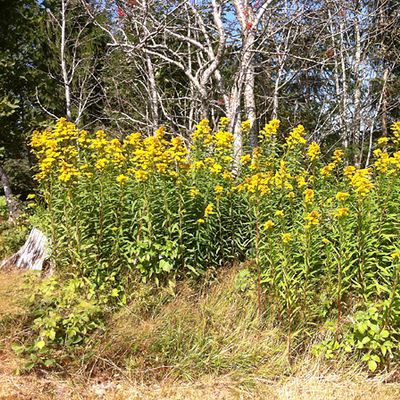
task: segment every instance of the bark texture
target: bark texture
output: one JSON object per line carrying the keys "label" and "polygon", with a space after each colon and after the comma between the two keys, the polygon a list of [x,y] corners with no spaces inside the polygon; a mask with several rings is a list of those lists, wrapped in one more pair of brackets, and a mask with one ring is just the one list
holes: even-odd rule
{"label": "bark texture", "polygon": [[0,167],[0,179],[3,189],[7,204],[9,219],[10,222],[14,222],[15,220],[18,216],[19,212],[18,203],[16,199],[14,198],[8,177],[5,171],[1,165]]}
{"label": "bark texture", "polygon": [[32,270],[38,270],[40,271],[44,269],[44,265],[49,256],[47,237],[37,228],[33,228],[31,231],[27,240],[17,253],[2,261],[0,265],[0,269],[9,269]]}

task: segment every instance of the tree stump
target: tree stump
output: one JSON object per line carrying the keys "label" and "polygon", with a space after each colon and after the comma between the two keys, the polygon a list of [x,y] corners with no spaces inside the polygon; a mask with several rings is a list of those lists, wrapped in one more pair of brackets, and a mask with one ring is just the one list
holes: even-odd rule
{"label": "tree stump", "polygon": [[47,237],[37,228],[33,228],[30,233],[28,238],[24,245],[19,250],[19,251],[10,257],[2,261],[0,265],[0,269],[14,269],[14,268],[22,270],[36,270],[41,271],[44,269],[44,265],[49,256],[48,243]]}

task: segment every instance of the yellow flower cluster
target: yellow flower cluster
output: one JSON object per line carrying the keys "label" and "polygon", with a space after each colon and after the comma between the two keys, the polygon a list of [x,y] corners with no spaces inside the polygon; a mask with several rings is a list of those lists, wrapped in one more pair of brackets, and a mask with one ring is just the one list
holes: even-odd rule
{"label": "yellow flower cluster", "polygon": [[233,146],[234,138],[233,134],[226,130],[229,123],[229,119],[224,117],[219,120],[219,129],[214,135],[207,119],[202,120],[196,127],[194,132],[192,134],[192,140],[193,142],[192,149],[214,146],[217,156],[222,156],[227,163],[233,159],[230,154]]}
{"label": "yellow flower cluster", "polygon": [[203,142],[206,144],[210,144],[212,141],[212,133],[211,135],[212,130],[207,119],[203,119],[200,123],[196,125],[195,131],[192,134],[192,138],[194,142]]}
{"label": "yellow flower cluster", "polygon": [[340,218],[341,218],[345,217],[349,215],[349,208],[345,207],[341,207],[336,210],[335,217]]}
{"label": "yellow flower cluster", "polygon": [[207,217],[213,214],[214,214],[213,208],[213,204],[211,203],[209,203],[205,209],[204,214],[205,217]]}
{"label": "yellow flower cluster", "polygon": [[136,180],[143,182],[147,179],[152,172],[156,172],[162,174],[174,177],[178,177],[178,171],[187,171],[189,168],[187,157],[188,152],[181,137],[174,137],[169,141],[165,139],[165,131],[163,126],[156,131],[154,136],[147,137],[142,140],[135,133],[133,137],[127,137],[128,157],[133,166],[128,171],[134,173]]}
{"label": "yellow flower cluster", "polygon": [[321,168],[320,172],[322,176],[326,177],[331,175],[332,172],[343,159],[345,153],[341,150],[335,150],[333,154],[331,162],[327,165]]}
{"label": "yellow flower cluster", "polygon": [[255,194],[264,195],[270,192],[270,186],[272,179],[272,172],[264,173],[260,172],[252,175],[246,178],[244,182],[237,187],[239,191],[245,190],[250,193]]}
{"label": "yellow flower cluster", "polygon": [[286,141],[286,145],[287,144],[289,148],[294,147],[297,145],[302,145],[306,144],[306,139],[304,138],[305,134],[305,130],[303,125],[299,125],[291,131]]}
{"label": "yellow flower cluster", "polygon": [[259,135],[260,139],[269,139],[274,136],[276,136],[280,125],[280,120],[276,119],[273,119],[267,123],[261,131]]}
{"label": "yellow flower cluster", "polygon": [[271,230],[275,225],[273,221],[271,220],[269,220],[265,222],[263,226],[263,229],[266,230]]}
{"label": "yellow flower cluster", "polygon": [[304,200],[306,204],[309,204],[313,202],[314,198],[315,195],[313,190],[311,189],[306,189],[303,194],[304,194]]}
{"label": "yellow flower cluster", "polygon": [[294,188],[292,185],[289,181],[292,177],[286,165],[285,161],[281,160],[280,163],[279,170],[275,173],[274,178],[274,184],[277,188],[286,189],[290,191]]}
{"label": "yellow flower cluster", "polygon": [[356,170],[350,179],[352,187],[359,196],[364,197],[373,189],[373,184],[370,180],[370,173],[371,173],[370,169],[359,169],[361,170]]}
{"label": "yellow flower cluster", "polygon": [[43,131],[34,131],[32,136],[31,143],[33,150],[39,161],[39,173],[34,177],[40,181],[48,177],[53,171],[57,171],[57,176],[60,181],[67,182],[73,178],[78,177],[82,174],[77,167],[77,162],[79,153],[78,149],[87,142],[87,132],[83,130],[79,131],[73,123],[68,122],[65,118],[61,118],[58,122],[53,130],[48,129]]}
{"label": "yellow flower cluster", "polygon": [[379,138],[377,142],[379,143],[377,144],[383,147],[387,145],[389,141],[390,140],[386,137],[382,137],[380,138]]}
{"label": "yellow flower cluster", "polygon": [[350,195],[349,193],[345,192],[338,192],[336,195],[336,199],[339,201],[343,201],[347,200]]}
{"label": "yellow flower cluster", "polygon": [[246,135],[250,130],[252,125],[250,120],[246,120],[241,123],[241,130],[242,134]]}
{"label": "yellow flower cluster", "polygon": [[220,130],[215,133],[214,142],[216,147],[216,151],[222,153],[220,152],[224,152],[224,150],[229,150],[232,148],[232,144],[234,140],[234,138],[233,134],[227,131],[221,130]]}
{"label": "yellow flower cluster", "polygon": [[373,152],[376,159],[374,165],[375,169],[382,174],[386,174],[390,175],[395,173],[396,171],[400,169],[400,152],[394,152],[392,158],[388,152],[384,151],[381,149],[377,149]]}
{"label": "yellow flower cluster", "polygon": [[307,229],[311,228],[313,226],[318,225],[320,224],[321,214],[317,211],[315,210],[309,213],[305,216],[305,220],[307,223],[305,227]]}
{"label": "yellow flower cluster", "polygon": [[396,145],[400,143],[400,121],[396,122],[395,122],[391,125],[392,133],[393,131],[393,136],[392,140],[395,145],[396,143]]}
{"label": "yellow flower cluster", "polygon": [[129,179],[128,176],[124,175],[125,174],[120,174],[116,179],[116,181],[122,185],[128,182]]}
{"label": "yellow flower cluster", "polygon": [[62,182],[68,182],[81,176],[92,177],[95,170],[102,170],[110,166],[115,166],[120,172],[125,166],[125,172],[119,175],[116,179],[118,183],[123,184],[127,182],[129,173],[133,175],[137,181],[143,182],[154,172],[174,177],[178,176],[178,171],[186,171],[189,167],[188,152],[181,137],[175,137],[170,140],[165,140],[165,131],[163,127],[159,128],[154,135],[143,139],[139,133],[133,133],[122,142],[118,139],[108,140],[104,131],[100,130],[96,132],[94,138],[89,138],[87,132],[76,128],[74,124],[61,117],[54,129],[41,132],[35,131],[32,137],[31,145],[39,161],[40,172],[35,176],[39,181],[48,177],[53,173]]}
{"label": "yellow flower cluster", "polygon": [[320,150],[320,146],[315,142],[312,142],[309,147],[307,151],[307,156],[313,161],[318,159],[321,152]]}

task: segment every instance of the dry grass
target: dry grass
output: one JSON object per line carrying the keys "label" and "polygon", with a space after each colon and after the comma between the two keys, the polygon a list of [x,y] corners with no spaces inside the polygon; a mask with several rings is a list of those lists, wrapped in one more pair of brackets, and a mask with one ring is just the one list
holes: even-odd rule
{"label": "dry grass", "polygon": [[121,380],[97,380],[81,381],[70,379],[58,379],[54,376],[44,377],[29,376],[17,377],[9,375],[0,375],[0,399],[44,399],[99,399],[122,400],[128,399],[137,400],[237,400],[257,399],[268,400],[388,400],[397,400],[400,396],[400,385],[383,383],[379,380],[345,380],[335,375],[330,375],[322,377],[313,377],[308,379],[293,377],[284,382],[271,382],[261,379],[252,386],[241,385],[227,377],[204,379],[191,383],[186,383],[170,381],[164,381],[157,384],[146,384]]}
{"label": "dry grass", "polygon": [[0,399],[119,399],[152,400],[169,399],[196,400],[200,399],[227,400],[233,399],[296,400],[330,399],[341,400],[372,399],[387,400],[400,398],[400,384],[383,382],[396,381],[396,377],[385,376],[371,379],[355,365],[339,362],[334,368],[312,358],[307,351],[289,365],[285,351],[285,336],[269,324],[257,322],[255,300],[252,293],[241,293],[234,289],[235,271],[224,272],[219,282],[204,290],[192,289],[185,285],[178,289],[179,294],[173,296],[170,292],[155,291],[147,286],[138,287],[135,296],[129,306],[110,318],[106,335],[93,337],[85,351],[86,355],[91,352],[91,359],[77,359],[75,364],[68,366],[68,374],[45,373],[17,376],[12,373],[19,363],[8,347],[24,326],[27,317],[23,299],[29,294],[22,283],[24,278],[20,274],[0,273],[0,390]]}

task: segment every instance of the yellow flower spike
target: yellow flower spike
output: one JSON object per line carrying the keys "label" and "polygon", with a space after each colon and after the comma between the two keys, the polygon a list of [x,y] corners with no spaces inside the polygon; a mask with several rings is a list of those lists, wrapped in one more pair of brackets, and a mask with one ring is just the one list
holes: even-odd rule
{"label": "yellow flower spike", "polygon": [[393,134],[393,139],[392,139],[394,144],[399,144],[400,140],[400,121],[396,122],[394,122],[391,126],[391,127]]}
{"label": "yellow flower spike", "polygon": [[98,169],[102,169],[106,167],[108,163],[108,160],[106,158],[102,158],[98,160],[97,161],[95,165],[96,168]]}
{"label": "yellow flower spike", "polygon": [[205,165],[203,161],[195,161],[192,165],[192,169],[197,170],[199,170],[205,167]]}
{"label": "yellow flower spike", "polygon": [[370,171],[370,169],[359,169],[361,170],[356,170],[350,179],[354,190],[359,196],[364,197],[372,190],[374,185],[372,183],[369,179]]}
{"label": "yellow flower spike", "polygon": [[307,189],[303,192],[304,198],[305,203],[309,204],[313,202],[314,198],[314,191],[311,189]]}
{"label": "yellow flower spike", "polygon": [[346,207],[341,207],[336,210],[335,215],[336,218],[341,218],[345,217],[349,215],[349,209]]}
{"label": "yellow flower spike", "polygon": [[155,132],[155,137],[158,139],[163,139],[165,135],[165,128],[164,126],[160,126]]}
{"label": "yellow flower spike", "polygon": [[399,259],[400,257],[400,251],[398,250],[392,253],[391,254],[391,258],[394,259]]}
{"label": "yellow flower spike", "polygon": [[326,238],[325,237],[321,239],[322,243],[326,245],[330,243],[330,241]]}
{"label": "yellow flower spike", "polygon": [[225,170],[222,174],[222,177],[226,180],[232,181],[233,180],[233,176],[231,171],[229,171]]}
{"label": "yellow flower spike", "polygon": [[213,209],[213,204],[211,203],[209,203],[205,209],[204,214],[205,217],[207,217],[213,214],[214,214]]}
{"label": "yellow flower spike", "polygon": [[301,188],[307,185],[307,183],[304,176],[298,176],[296,179],[298,187],[299,188]]}
{"label": "yellow flower spike", "polygon": [[198,188],[194,187],[192,187],[190,191],[190,196],[193,198],[199,195],[199,193],[200,193]]}
{"label": "yellow flower spike", "polygon": [[148,172],[144,170],[137,170],[139,171],[135,171],[135,178],[137,182],[145,182],[148,178]]}
{"label": "yellow flower spike", "polygon": [[326,177],[330,176],[333,169],[334,169],[335,165],[334,163],[331,163],[325,166],[320,169],[320,174],[325,177]]}
{"label": "yellow flower spike", "polygon": [[214,164],[210,167],[209,168],[211,172],[217,174],[221,173],[222,169],[222,166],[220,164],[216,163]]}
{"label": "yellow flower spike", "polygon": [[211,130],[210,126],[209,125],[209,120],[205,119],[204,119],[196,126],[195,130],[192,135],[192,140],[195,141],[204,141],[205,138],[210,134]]}
{"label": "yellow flower spike", "polygon": [[303,145],[307,142],[305,138],[304,139],[305,134],[305,130],[303,125],[299,125],[291,131],[286,141],[287,146],[290,148],[294,147],[297,145]]}
{"label": "yellow flower spike", "polygon": [[246,120],[241,123],[241,130],[242,134],[247,135],[251,128],[251,122],[250,120]]}
{"label": "yellow flower spike", "polygon": [[275,173],[274,180],[275,187],[288,189],[289,191],[292,189],[292,185],[288,183],[288,180],[292,178],[291,177],[290,173],[287,168],[285,162],[281,159],[279,170]]}
{"label": "yellow flower spike", "polygon": [[307,151],[307,156],[311,159],[309,160],[313,161],[318,159],[321,152],[320,150],[320,146],[315,142],[312,142],[309,147]]}
{"label": "yellow flower spike", "polygon": [[348,166],[343,169],[343,173],[347,178],[351,178],[354,174],[356,171],[356,167],[352,166]]}
{"label": "yellow flower spike", "polygon": [[125,174],[120,174],[116,179],[116,180],[119,184],[123,185],[128,182],[129,179],[128,176],[124,175]]}
{"label": "yellow flower spike", "polygon": [[281,218],[285,217],[284,216],[284,214],[283,210],[276,210],[275,212],[275,216]]}
{"label": "yellow flower spike", "polygon": [[335,197],[337,198],[335,199],[339,201],[343,201],[347,200],[347,199],[350,195],[349,193],[345,192],[338,192]]}
{"label": "yellow flower spike", "polygon": [[216,185],[215,188],[215,193],[217,194],[221,194],[223,191],[223,186],[219,185]]}
{"label": "yellow flower spike", "polygon": [[168,165],[164,163],[157,163],[156,166],[157,171],[162,174],[165,174],[167,171]]}
{"label": "yellow flower spike", "polygon": [[389,141],[390,140],[386,137],[382,137],[380,138],[379,138],[377,142],[379,143],[377,144],[383,147],[387,145]]}
{"label": "yellow flower spike", "polygon": [[392,163],[392,159],[386,151],[382,151],[381,149],[376,149],[373,153],[376,158],[376,160],[374,164],[374,167],[381,173],[387,173]]}
{"label": "yellow flower spike", "polygon": [[226,130],[226,129],[230,122],[230,119],[226,117],[221,117],[218,124],[219,130]]}
{"label": "yellow flower spike", "polygon": [[335,150],[332,157],[332,161],[335,163],[338,163],[342,161],[344,157],[345,154],[343,150],[338,149],[336,150]]}
{"label": "yellow flower spike", "polygon": [[288,193],[287,196],[290,200],[291,199],[295,198],[295,193],[292,191]]}
{"label": "yellow flower spike", "polygon": [[318,211],[314,210],[305,216],[305,221],[309,223],[307,224],[310,226],[316,225],[319,225],[320,223],[321,214]]}
{"label": "yellow flower spike", "polygon": [[250,154],[246,154],[246,155],[240,157],[240,162],[244,165],[248,165],[246,164],[250,163],[251,159],[251,155]]}
{"label": "yellow flower spike", "polygon": [[197,223],[202,224],[206,223],[205,222],[205,220],[201,218],[197,220]]}
{"label": "yellow flower spike", "polygon": [[275,225],[273,221],[271,220],[269,220],[265,222],[263,226],[263,229],[266,230],[271,230]]}
{"label": "yellow flower spike", "polygon": [[292,235],[289,233],[283,233],[281,236],[283,243],[285,243],[285,244],[291,241],[292,241]]}
{"label": "yellow flower spike", "polygon": [[36,195],[31,193],[32,194],[28,194],[27,198],[28,200],[33,199],[37,198],[36,197]]}
{"label": "yellow flower spike", "polygon": [[221,131],[216,132],[215,135],[214,139],[216,147],[216,151],[221,153],[225,150],[229,150],[231,149],[233,144],[234,138],[233,134],[229,132],[220,130]]}
{"label": "yellow flower spike", "polygon": [[276,119],[273,119],[267,123],[261,131],[259,137],[261,139],[269,139],[277,135],[278,130],[280,125],[280,120]]}

